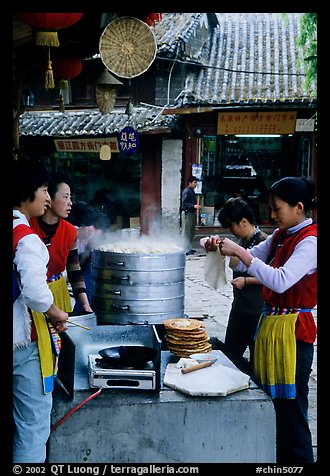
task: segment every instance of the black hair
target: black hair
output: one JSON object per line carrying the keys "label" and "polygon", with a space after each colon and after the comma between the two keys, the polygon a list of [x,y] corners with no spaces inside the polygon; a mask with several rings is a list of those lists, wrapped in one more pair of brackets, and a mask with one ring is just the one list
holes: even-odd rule
{"label": "black hair", "polygon": [[28,201],[33,202],[34,200],[36,191],[41,187],[48,186],[49,182],[49,174],[47,170],[39,161],[32,159],[23,159],[13,160],[13,182],[12,186],[13,194],[13,206],[20,207],[23,202]]}
{"label": "black hair", "polygon": [[274,198],[275,195],[291,206],[295,206],[299,202],[303,202],[305,214],[309,210],[316,207],[315,186],[313,182],[309,179],[304,177],[284,177],[271,185],[269,195],[270,193],[270,198]]}
{"label": "black hair", "polygon": [[232,223],[238,224],[244,217],[252,224],[256,223],[255,217],[253,211],[246,201],[245,201],[240,197],[235,197],[227,200],[221,209],[218,215],[218,219],[222,226],[226,228],[230,227]]}
{"label": "black hair", "polygon": [[198,181],[197,177],[195,176],[190,176],[187,181],[188,183],[188,184],[193,182],[194,181]]}
{"label": "black hair", "polygon": [[98,213],[90,206],[86,202],[82,201],[79,201],[72,204],[72,208],[69,216],[68,221],[74,225],[79,227],[84,226],[90,226],[94,224],[98,217]]}
{"label": "black hair", "polygon": [[106,230],[110,225],[110,221],[108,217],[105,213],[101,212],[97,212],[94,208],[83,201],[79,201],[74,203],[73,203],[71,211],[67,220],[72,224],[79,227],[84,226],[89,226],[93,225],[97,228]]}
{"label": "black hair", "polygon": [[70,188],[71,194],[73,193],[73,186],[72,182],[69,177],[60,172],[56,172],[51,174],[49,179],[48,186],[48,191],[51,198],[52,199],[54,199],[55,195],[56,194],[58,190],[58,186],[62,183],[63,183],[67,184]]}

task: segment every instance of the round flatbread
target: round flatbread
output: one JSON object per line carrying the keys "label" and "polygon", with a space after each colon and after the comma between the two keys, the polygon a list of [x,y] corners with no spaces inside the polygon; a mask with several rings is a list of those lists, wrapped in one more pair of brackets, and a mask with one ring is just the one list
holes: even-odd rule
{"label": "round flatbread", "polygon": [[207,337],[197,340],[187,340],[181,341],[183,340],[178,340],[169,336],[165,336],[166,341],[172,345],[172,346],[176,345],[177,346],[185,347],[187,346],[192,347],[190,346],[197,347],[209,342],[209,338]]}
{"label": "round flatbread", "polygon": [[165,335],[166,338],[169,338],[175,340],[173,341],[182,342],[196,341],[198,342],[206,338],[207,340],[208,338],[208,337],[205,331],[202,333],[198,333],[197,335],[185,336],[178,335],[170,331],[168,331]]}
{"label": "round flatbread", "polygon": [[176,355],[176,356],[185,358],[185,357],[189,358],[192,354],[197,353],[207,353],[212,351],[212,347],[211,344],[209,344],[202,349],[198,349],[194,351],[190,349],[185,349],[171,348],[169,347],[170,352],[171,352]]}
{"label": "round flatbread", "polygon": [[165,329],[170,330],[176,329],[177,330],[191,330],[200,328],[203,324],[201,322],[195,319],[175,318],[177,319],[168,319],[163,321],[163,322]]}
{"label": "round flatbread", "polygon": [[210,344],[208,342],[204,342],[199,344],[181,344],[183,345],[174,344],[171,342],[166,341],[168,342],[168,346],[172,349],[175,349],[187,351],[189,350],[197,352],[195,353],[202,352],[204,349],[209,348]]}

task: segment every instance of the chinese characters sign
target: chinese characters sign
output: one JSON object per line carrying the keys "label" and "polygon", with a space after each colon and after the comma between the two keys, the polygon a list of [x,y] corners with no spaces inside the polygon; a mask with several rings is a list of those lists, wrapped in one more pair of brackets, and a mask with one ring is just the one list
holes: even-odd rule
{"label": "chinese characters sign", "polygon": [[82,153],[99,152],[102,145],[108,145],[113,153],[119,152],[117,138],[115,137],[108,137],[110,138],[98,139],[58,139],[54,140],[57,152],[77,152]]}
{"label": "chinese characters sign", "polygon": [[296,117],[296,112],[286,111],[277,112],[248,112],[226,113],[218,113],[217,135],[232,134],[289,134],[294,132]]}
{"label": "chinese characters sign", "polygon": [[120,132],[119,137],[118,143],[120,151],[127,154],[133,154],[137,152],[139,147],[138,135],[135,129],[129,126],[127,126]]}

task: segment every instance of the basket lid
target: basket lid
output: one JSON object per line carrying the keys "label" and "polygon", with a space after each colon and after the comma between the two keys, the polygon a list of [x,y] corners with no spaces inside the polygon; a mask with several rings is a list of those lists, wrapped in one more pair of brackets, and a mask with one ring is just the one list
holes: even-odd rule
{"label": "basket lid", "polygon": [[116,19],[108,24],[105,28],[100,38],[99,47],[101,59],[108,70],[120,77],[126,78],[130,78],[138,76],[148,70],[155,58],[157,47],[156,40],[153,32],[147,24],[137,18],[129,16],[125,16]]}

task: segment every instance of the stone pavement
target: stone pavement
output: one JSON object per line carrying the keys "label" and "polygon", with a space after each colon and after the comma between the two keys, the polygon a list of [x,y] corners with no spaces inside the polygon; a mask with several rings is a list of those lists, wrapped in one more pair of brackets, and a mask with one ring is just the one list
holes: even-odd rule
{"label": "stone pavement", "polygon": [[[203,324],[210,338],[215,337],[224,343],[227,323],[233,297],[232,288],[230,284],[231,272],[227,262],[226,269],[227,283],[224,287],[217,290],[212,289],[206,282],[204,278],[204,267],[205,253],[199,245],[199,236],[194,244],[194,248],[198,251],[193,255],[186,256],[185,285],[185,314],[191,318],[198,318],[203,319]],[[309,395],[309,423],[312,434],[315,460],[317,456],[317,343],[314,344],[314,356],[313,369],[310,378],[309,386],[310,390]],[[314,311],[315,320],[317,320],[317,307]]]}

